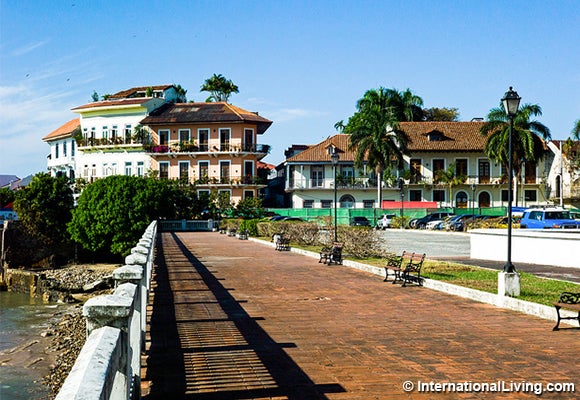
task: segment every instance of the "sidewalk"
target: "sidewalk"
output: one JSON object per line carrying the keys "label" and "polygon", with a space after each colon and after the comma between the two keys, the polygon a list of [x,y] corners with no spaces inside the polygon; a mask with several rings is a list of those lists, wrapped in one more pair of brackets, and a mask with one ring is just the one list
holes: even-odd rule
{"label": "sidewalk", "polygon": [[[147,351],[143,359],[143,393],[145,399],[342,399],[443,398],[447,399],[536,398],[533,384],[573,382],[580,391],[577,356],[580,345],[580,329],[568,329],[552,332],[553,322],[418,287],[403,287],[382,282],[377,276],[339,266],[326,266],[309,257],[290,252],[279,253],[267,246],[214,233],[162,233],[160,237],[148,318]],[[505,381],[506,388],[524,382],[528,387],[527,393],[481,391],[462,393],[406,393],[402,386],[407,382],[495,383]],[[544,393],[543,398],[577,398],[573,393]]]}

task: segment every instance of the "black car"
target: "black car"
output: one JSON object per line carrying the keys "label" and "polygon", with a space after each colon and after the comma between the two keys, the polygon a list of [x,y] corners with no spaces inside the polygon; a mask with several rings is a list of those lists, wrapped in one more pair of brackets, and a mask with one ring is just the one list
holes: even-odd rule
{"label": "black car", "polygon": [[415,222],[414,226],[419,229],[425,229],[426,226],[428,222],[438,220],[442,220],[446,217],[448,217],[454,215],[453,213],[449,212],[436,212],[434,213],[428,214],[424,217],[420,218]]}
{"label": "black car", "polygon": [[353,217],[350,223],[351,226],[362,226],[371,227],[370,222],[366,217],[358,216],[357,217]]}

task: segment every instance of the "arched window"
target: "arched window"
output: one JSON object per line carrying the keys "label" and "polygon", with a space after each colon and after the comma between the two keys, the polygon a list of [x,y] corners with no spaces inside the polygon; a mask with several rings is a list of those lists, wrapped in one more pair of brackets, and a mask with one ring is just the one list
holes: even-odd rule
{"label": "arched window", "polygon": [[349,195],[344,195],[340,198],[339,203],[340,201],[340,208],[354,208],[355,204],[355,200],[353,196]]}
{"label": "arched window", "polygon": [[459,208],[467,208],[468,202],[468,197],[466,193],[467,192],[461,191],[456,194],[456,207]]}
{"label": "arched window", "polygon": [[490,207],[491,203],[491,199],[489,193],[487,192],[481,192],[478,197],[478,203],[480,208],[485,207]]}

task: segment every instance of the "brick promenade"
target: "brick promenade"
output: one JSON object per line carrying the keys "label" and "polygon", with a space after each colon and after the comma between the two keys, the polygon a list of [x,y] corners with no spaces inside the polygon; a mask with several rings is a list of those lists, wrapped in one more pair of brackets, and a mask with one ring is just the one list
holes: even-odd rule
{"label": "brick promenade", "polygon": [[535,393],[420,393],[403,391],[403,382],[453,382],[492,383],[502,379],[507,385],[570,382],[576,384],[576,393],[545,393],[542,398],[578,398],[580,387],[578,356],[580,348],[580,329],[568,329],[552,332],[553,322],[418,287],[404,287],[383,282],[380,277],[344,267],[320,265],[316,259],[289,252],[280,253],[267,246],[214,233],[161,233],[150,303],[146,353],[143,357],[142,382],[144,399],[416,399],[454,399],[537,398]]}

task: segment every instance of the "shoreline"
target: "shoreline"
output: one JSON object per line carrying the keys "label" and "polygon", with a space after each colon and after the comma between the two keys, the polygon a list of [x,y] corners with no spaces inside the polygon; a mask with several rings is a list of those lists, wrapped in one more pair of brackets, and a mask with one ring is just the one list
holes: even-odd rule
{"label": "shoreline", "polygon": [[75,265],[43,272],[65,292],[70,291],[79,292],[72,295],[75,303],[59,303],[52,313],[46,326],[40,328],[38,334],[26,339],[14,347],[0,351],[0,365],[18,371],[18,377],[23,373],[34,382],[39,384],[46,389],[46,393],[38,394],[45,397],[34,397],[40,399],[54,399],[72,368],[86,340],[86,323],[81,311],[85,301],[92,297],[104,294],[110,294],[111,288],[95,291],[83,292],[82,288],[99,280],[103,280],[110,276],[113,270],[120,266],[116,264],[86,264],[84,265]]}

